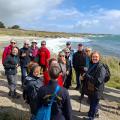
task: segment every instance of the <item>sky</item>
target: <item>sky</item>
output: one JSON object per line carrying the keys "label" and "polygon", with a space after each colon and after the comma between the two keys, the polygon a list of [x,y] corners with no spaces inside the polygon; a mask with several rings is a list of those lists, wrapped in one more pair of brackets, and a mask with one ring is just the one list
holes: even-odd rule
{"label": "sky", "polygon": [[26,29],[36,30],[45,31],[57,31],[62,32],[83,33],[99,33],[108,34],[120,34],[120,0],[0,0],[0,21],[4,22],[6,26],[11,26],[16,24],[21,26],[21,28]]}

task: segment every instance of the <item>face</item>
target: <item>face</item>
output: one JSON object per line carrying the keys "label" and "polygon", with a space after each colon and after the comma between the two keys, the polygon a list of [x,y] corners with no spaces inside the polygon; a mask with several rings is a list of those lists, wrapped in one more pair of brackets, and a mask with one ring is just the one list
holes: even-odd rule
{"label": "face", "polygon": [[18,55],[18,49],[16,48],[15,47],[12,51],[13,56],[14,55]]}
{"label": "face", "polygon": [[51,62],[50,67],[53,66],[57,65],[59,63],[55,60]]}
{"label": "face", "polygon": [[70,52],[66,52],[66,53],[67,58],[70,54]]}
{"label": "face", "polygon": [[66,61],[65,60],[65,55],[59,55],[59,60],[62,62]]}
{"label": "face", "polygon": [[78,51],[82,51],[83,50],[83,46],[78,46]]}
{"label": "face", "polygon": [[89,50],[85,50],[86,55],[89,56],[91,55],[91,51]]}
{"label": "face", "polygon": [[36,47],[37,43],[33,42],[32,41],[32,46],[35,47]]}
{"label": "face", "polygon": [[94,53],[92,56],[92,62],[94,63],[98,63],[100,59],[100,57],[98,53]]}
{"label": "face", "polygon": [[70,49],[71,47],[71,45],[66,45],[66,47]]}
{"label": "face", "polygon": [[37,77],[40,75],[40,67],[38,67],[40,66],[36,67],[33,73],[34,76]]}
{"label": "face", "polygon": [[41,43],[42,48],[43,47],[46,47],[46,43],[42,42],[44,43]]}
{"label": "face", "polygon": [[29,44],[25,43],[24,42],[24,47],[27,48],[29,47]]}
{"label": "face", "polygon": [[16,42],[11,42],[11,46],[14,47],[16,46]]}

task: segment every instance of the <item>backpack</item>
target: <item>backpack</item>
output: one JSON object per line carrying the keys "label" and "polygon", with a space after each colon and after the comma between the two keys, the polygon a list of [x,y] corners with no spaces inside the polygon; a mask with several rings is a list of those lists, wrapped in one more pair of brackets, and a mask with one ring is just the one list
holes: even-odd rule
{"label": "backpack", "polygon": [[106,83],[107,82],[110,80],[111,74],[109,68],[107,64],[103,64],[104,67],[106,71],[104,82]]}
{"label": "backpack", "polygon": [[[37,94],[40,87],[43,86],[43,82],[39,80],[39,83],[38,84],[35,84],[33,81],[31,81],[33,78],[30,77],[28,76],[26,78],[23,86],[23,98],[26,101],[26,103],[30,104],[30,101],[32,101]],[[29,91],[29,88],[32,85],[32,93]],[[37,80],[36,80],[37,81]],[[33,94],[32,94],[33,93]]]}
{"label": "backpack", "polygon": [[60,85],[59,87],[58,84],[54,92],[54,96],[52,98],[50,102],[51,103],[46,106],[43,105],[38,111],[37,115],[36,115],[34,120],[50,120],[51,118],[51,108],[55,98],[57,94],[60,89]]}

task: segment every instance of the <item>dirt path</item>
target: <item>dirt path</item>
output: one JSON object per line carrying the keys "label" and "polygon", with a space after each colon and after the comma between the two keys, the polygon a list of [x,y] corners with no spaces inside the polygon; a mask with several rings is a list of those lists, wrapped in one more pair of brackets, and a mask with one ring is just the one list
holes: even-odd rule
{"label": "dirt path", "polygon": [[[10,112],[12,114],[16,114],[17,117],[21,117],[22,118],[18,120],[28,120],[29,112],[28,106],[25,104],[22,98],[18,100],[13,100],[8,97],[8,96],[7,80],[4,78],[1,79],[0,80],[0,113],[3,112]],[[113,89],[107,88],[106,87],[104,98],[104,100],[101,100],[100,111],[100,118],[95,120],[120,120],[120,110],[118,110],[118,102],[120,102],[120,90]],[[74,91],[72,87],[70,91],[69,89],[73,111],[73,120],[84,120],[83,118],[87,116],[87,113],[89,109],[88,104],[86,104],[86,97],[83,99],[81,107],[81,112],[78,112],[80,104],[79,103],[79,97],[80,95],[78,91],[75,90]],[[18,82],[17,92],[21,95],[22,93],[22,91],[20,87],[20,78]],[[1,117],[0,120],[2,120]],[[14,119],[17,120],[19,119]]]}

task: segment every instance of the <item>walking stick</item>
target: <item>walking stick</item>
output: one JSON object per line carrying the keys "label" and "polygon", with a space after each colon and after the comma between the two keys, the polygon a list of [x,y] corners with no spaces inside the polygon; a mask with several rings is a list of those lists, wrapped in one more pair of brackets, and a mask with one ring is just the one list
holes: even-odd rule
{"label": "walking stick", "polygon": [[[80,103],[79,112],[81,112],[81,105],[82,101],[82,97],[81,95],[80,97]],[[82,87],[80,78],[79,77],[80,85],[80,90],[82,96],[82,88]]]}

